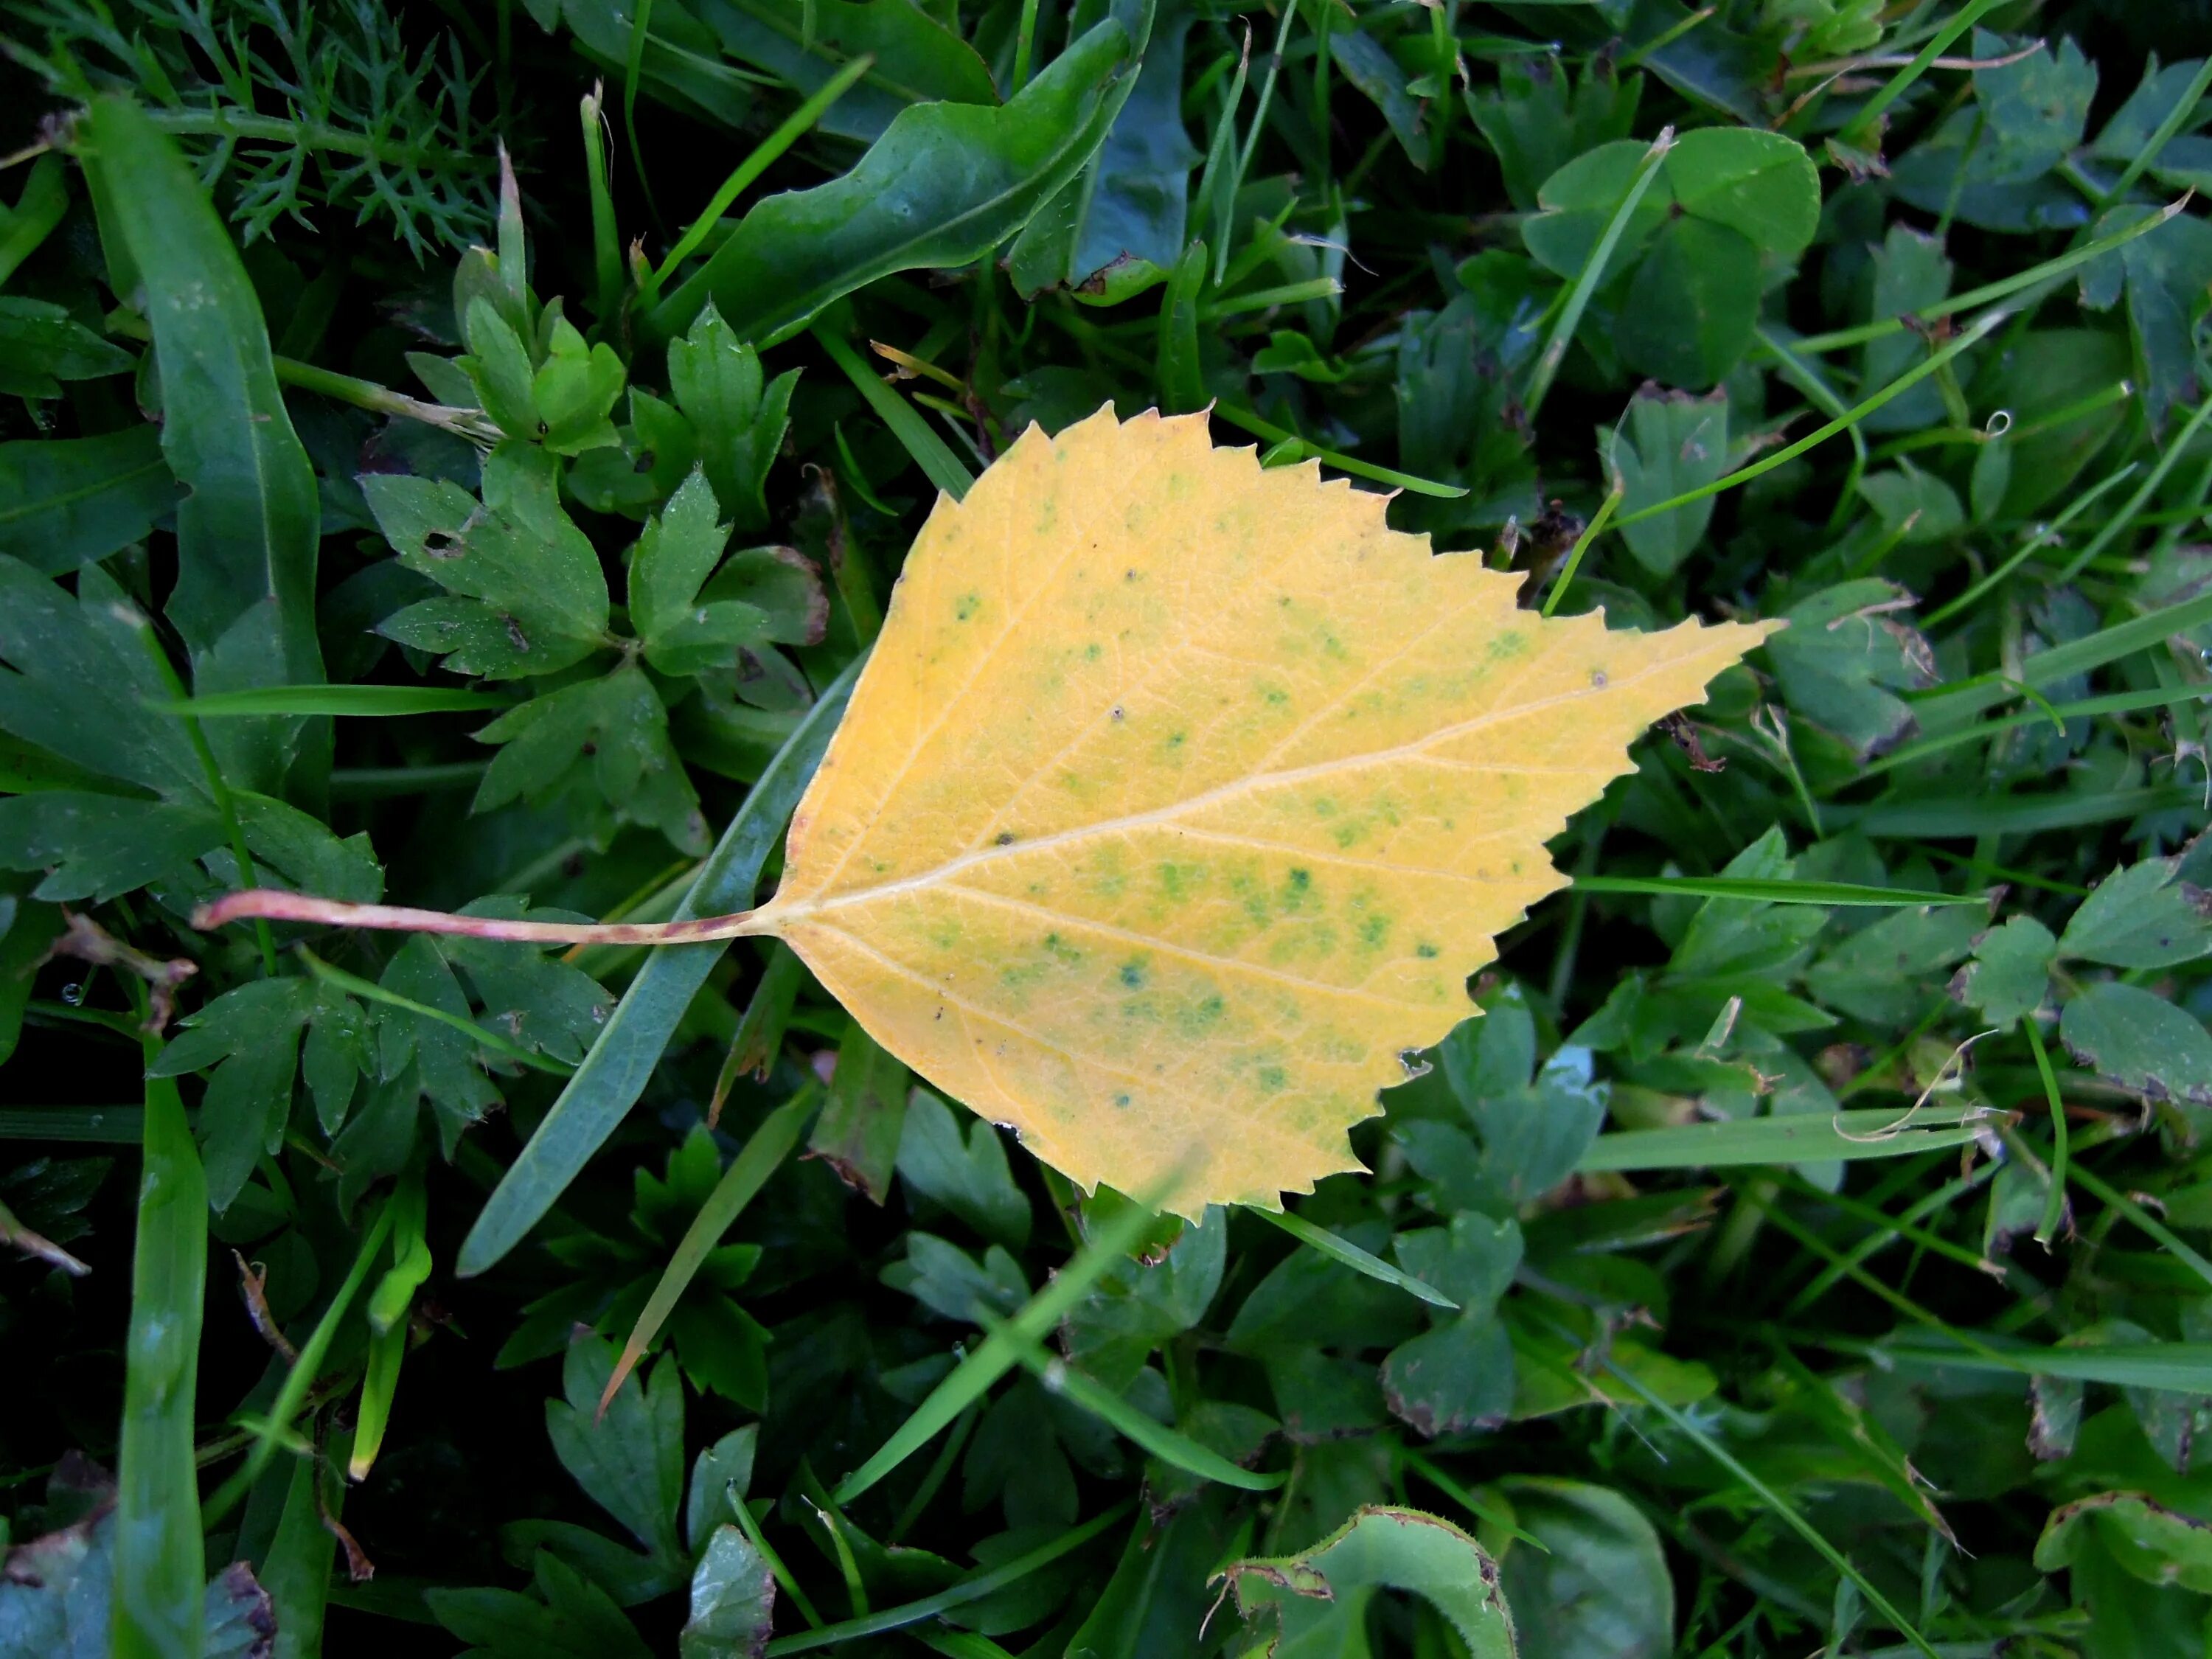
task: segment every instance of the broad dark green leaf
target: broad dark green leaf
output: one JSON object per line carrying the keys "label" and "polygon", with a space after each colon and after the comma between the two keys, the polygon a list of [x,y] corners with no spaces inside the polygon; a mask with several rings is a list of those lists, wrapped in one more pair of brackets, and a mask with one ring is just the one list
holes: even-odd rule
{"label": "broad dark green leaf", "polygon": [[1499,1563],[1505,1599],[1513,1611],[1522,1659],[1582,1659],[1582,1656],[1605,1654],[1611,1659],[1658,1659],[1674,1650],[1674,1588],[1656,1532],[1642,1513],[1621,1492],[1574,1480],[1516,1478],[1498,1483],[1516,1525],[1544,1546],[1542,1551],[1516,1542]]}
{"label": "broad dark green leaf", "polygon": [[772,1632],[776,1586],[764,1557],[734,1524],[718,1527],[707,1542],[690,1581],[689,1616],[678,1638],[680,1659],[732,1659],[762,1651]]}
{"label": "broad dark green leaf", "polygon": [[770,522],[763,493],[769,470],[785,442],[789,404],[799,375],[796,368],[766,380],[757,349],[732,330],[710,301],[682,337],[668,343],[668,380],[678,405],[690,426],[692,441],[717,504],[739,530],[758,530]]}
{"label": "broad dark green leaf", "polygon": [[[143,1158],[138,1202],[114,1523],[112,1653],[119,1659],[189,1659],[204,1652],[204,1568],[195,1449],[195,1407],[206,1268],[208,1189],[175,1085],[164,1078],[146,1084]],[[97,1634],[79,1650],[98,1653]]]}
{"label": "broad dark green leaf", "polygon": [[1944,979],[1943,972],[1966,957],[1987,921],[1973,907],[1960,906],[1894,911],[1842,941],[1815,961],[1806,975],[1807,990],[1820,1005],[1877,1024],[1902,1026],[1912,1022],[1927,1006],[1933,988]]}
{"label": "broad dark green leaf", "polygon": [[862,0],[817,0],[807,8],[772,0],[696,0],[697,12],[732,56],[767,70],[805,94],[817,91],[848,62],[864,54],[875,58],[870,71],[823,117],[823,130],[844,137],[875,142],[906,108],[936,101],[991,106],[999,101],[989,70],[970,46],[909,0],[871,3]]}
{"label": "broad dark green leaf", "polygon": [[2198,1107],[2212,1107],[2212,1037],[2196,1017],[2148,990],[2112,981],[2090,985],[2065,1006],[2059,1031],[2067,1048],[2081,1063],[2118,1085],[2148,1097]]}
{"label": "broad dark green leaf", "polygon": [[894,1166],[901,1148],[910,1080],[908,1066],[871,1038],[856,1019],[851,1019],[843,1035],[827,1097],[809,1141],[808,1155],[826,1161],[846,1183],[880,1206],[888,1196]]}
{"label": "broad dark green leaf", "polygon": [[1577,155],[1626,137],[1640,100],[1642,76],[1619,76],[1609,57],[1590,58],[1577,78],[1551,53],[1509,58],[1499,65],[1496,88],[1468,88],[1464,94],[1469,114],[1497,156],[1508,195],[1516,208],[1525,212],[1536,209],[1540,186]]}
{"label": "broad dark green leaf", "polygon": [[95,437],[0,444],[0,550],[47,575],[60,575],[143,538],[178,502],[179,489],[161,449],[160,428],[146,424]]}
{"label": "broad dark green leaf", "polygon": [[2067,924],[2057,946],[2060,954],[2122,968],[2143,969],[2172,966],[2212,952],[2212,894],[2183,875],[2184,859],[2178,856],[2146,860],[2113,872],[2083,901]]}
{"label": "broad dark green leaf", "polygon": [[27,398],[52,398],[60,396],[60,382],[86,380],[128,372],[135,362],[129,354],[71,317],[66,307],[18,296],[0,295],[0,392]]}
{"label": "broad dark green leaf", "polygon": [[1101,21],[1004,107],[937,102],[902,112],[850,173],[825,185],[769,198],[751,210],[708,262],[651,313],[649,326],[665,337],[687,326],[710,300],[740,338],[761,347],[791,337],[840,296],[881,276],[904,270],[967,264],[1013,234],[1094,155],[1133,87],[1151,15],[1147,4],[1134,34],[1118,20]]}
{"label": "broad dark green leaf", "polygon": [[199,801],[167,802],[66,789],[0,799],[0,868],[50,872],[34,890],[34,896],[55,902],[88,898],[100,902],[173,872],[224,843],[227,832],[215,809]]}
{"label": "broad dark green leaf", "polygon": [[[277,387],[260,305],[224,224],[173,143],[127,98],[96,99],[87,126],[88,161],[99,174],[103,237],[126,252],[144,284],[143,300],[161,379],[163,454],[186,494],[176,509],[179,574],[166,609],[198,664],[222,659],[227,637],[252,642],[233,651],[227,684],[312,684],[325,678],[313,616],[319,518],[314,476]],[[300,738],[295,726],[240,729],[228,738],[225,760],[246,769],[236,780],[272,793]]]}
{"label": "broad dark green leaf", "polygon": [[601,1393],[612,1373],[614,1355],[611,1344],[581,1333],[569,1345],[562,1375],[565,1400],[546,1401],[546,1425],[560,1461],[591,1498],[615,1519],[658,1561],[665,1564],[686,1559],[678,1528],[684,1498],[684,1407],[680,1383],[672,1370],[659,1366],[648,1379],[634,1373],[619,1389],[603,1415],[599,1411]]}
{"label": "broad dark green leaf", "polygon": [[169,690],[158,671],[150,625],[110,576],[95,567],[81,573],[76,599],[15,558],[0,556],[0,657],[13,672],[0,674],[0,728],[93,772],[172,798],[204,799],[207,783],[179,722],[156,709],[169,700]]}
{"label": "broad dark green leaf", "polygon": [[1515,1659],[1516,1621],[1499,1585],[1498,1570],[1474,1537],[1440,1517],[1408,1508],[1363,1506],[1328,1538],[1293,1558],[1236,1561],[1225,1569],[1241,1613],[1253,1630],[1275,1638],[1267,1650],[1285,1656],[1364,1653],[1368,1604],[1381,1588],[1418,1595],[1441,1614],[1472,1659]]}
{"label": "broad dark green leaf", "polygon": [[1164,11],[1154,24],[1137,81],[1092,162],[1035,215],[1009,254],[1009,271],[1024,295],[1059,284],[1079,289],[1087,285],[1129,293],[1174,266],[1187,244],[1189,173],[1201,158],[1182,125],[1185,46],[1193,19],[1179,4]]}
{"label": "broad dark green leaf", "polygon": [[1393,1244],[1401,1267],[1460,1304],[1456,1311],[1439,1316],[1434,1328],[1397,1346],[1382,1364],[1381,1381],[1392,1413],[1426,1437],[1498,1425],[1510,1415],[1516,1397],[1516,1376],[1511,1343],[1496,1310],[1521,1262],[1522,1241],[1518,1222],[1463,1210],[1445,1227],[1421,1228],[1397,1234]]}
{"label": "broad dark green leaf", "polygon": [[1972,35],[1973,59],[1990,65],[1973,71],[1974,106],[1958,110],[1892,165],[1893,185],[1900,197],[1915,205],[1990,230],[2016,231],[2079,226],[2089,216],[2081,196],[2053,174],[2053,169],[2081,139],[2097,84],[2097,72],[2071,38],[2019,55],[2028,42],[2012,43],[1984,29]]}

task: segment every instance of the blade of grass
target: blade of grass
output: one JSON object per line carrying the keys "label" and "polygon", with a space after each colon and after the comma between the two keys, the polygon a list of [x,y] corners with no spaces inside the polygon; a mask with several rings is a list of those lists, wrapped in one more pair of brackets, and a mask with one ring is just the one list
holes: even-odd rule
{"label": "blade of grass", "polygon": [[1978,1272],[1988,1272],[1992,1264],[1972,1249],[1908,1220],[1889,1215],[1842,1192],[1832,1193],[1813,1183],[1794,1170],[1780,1168],[1767,1176],[1805,1200],[1911,1240],[1929,1252]]}
{"label": "blade of grass", "polygon": [[741,1529],[770,1569],[771,1574],[811,1627],[821,1628],[823,1622],[811,1602],[764,1534],[747,1501],[738,1498],[732,1504]]}
{"label": "blade of grass", "polygon": [[[2069,1129],[2063,1099],[2033,1011],[2021,1018],[2020,1024],[2027,1039],[2046,1097],[2053,1128],[2053,1155],[2046,1202],[2034,1237],[2047,1248],[2063,1219],[2069,1157]],[[2198,1256],[2199,1272],[2203,1271]]]}
{"label": "blade of grass", "polygon": [[2106,627],[2092,635],[2030,654],[2019,665],[2016,678],[1996,674],[1984,675],[1908,700],[1923,727],[1942,730],[2017,696],[2022,685],[2036,690],[2088,672],[2212,621],[2212,592],[2207,592]]}
{"label": "blade of grass", "polygon": [[1039,4],[1037,0],[1022,0],[1018,28],[1015,55],[1006,95],[1009,99],[1018,94],[1028,83],[1032,65]]}
{"label": "blade of grass", "polygon": [[[1840,396],[1831,388],[1811,365],[1802,361],[1789,345],[1762,326],[1754,330],[1755,337],[1784,375],[1825,414],[1832,418],[1844,416],[1847,409]],[[1855,454],[1827,525],[1831,533],[1839,533],[1857,496],[1857,484],[1869,465],[1869,447],[1860,428],[1855,424],[1846,430]]]}
{"label": "blade of grass", "polygon": [[2212,686],[2197,685],[2159,688],[2143,691],[2117,693],[2064,704],[2051,704],[1911,743],[1858,767],[1860,775],[1874,775],[1965,744],[1988,740],[2004,731],[2027,725],[2045,724],[2054,714],[2060,720],[2143,711],[2212,699]]}
{"label": "blade of grass", "polygon": [[2147,813],[2203,806],[2203,790],[2193,787],[2170,785],[2106,791],[2089,790],[2011,798],[1966,796],[1880,802],[1855,814],[1844,808],[1833,808],[1835,815],[1869,836],[1888,839],[1968,838],[1988,835],[2017,835],[2125,821]]}
{"label": "blade of grass", "polygon": [[1019,1581],[1087,1544],[1130,1516],[1136,1510],[1137,1500],[1132,1498],[1000,1567],[969,1577],[931,1595],[858,1619],[771,1640],[763,1651],[768,1659],[825,1648],[921,1623]]}
{"label": "blade of grass", "polygon": [[1900,1314],[1966,1351],[1979,1353],[1991,1353],[1978,1334],[1953,1327],[1910,1297],[1880,1279],[1863,1267],[1845,1264],[1841,1253],[1760,1192],[1758,1184],[1739,1179],[1732,1183],[1740,1199],[1767,1222],[1832,1265],[1842,1267],[1846,1276]]}
{"label": "blade of grass", "polygon": [[2058,572],[2052,583],[2056,587],[2069,585],[2123,532],[2136,526],[2136,517],[2209,419],[2212,419],[2212,397],[2208,397],[2170,441],[2138,488],[2088,543]]}
{"label": "blade of grass", "polygon": [[957,501],[963,497],[975,479],[965,465],[915,409],[874,373],[841,334],[824,324],[815,324],[809,331],[896,436],[935,487]]}
{"label": "blade of grass", "polygon": [[1443,499],[1456,499],[1468,495],[1466,488],[1442,483],[1367,463],[1320,447],[1242,408],[1216,401],[1212,409],[1212,415],[1248,433],[1273,443],[1296,442],[1308,457],[1339,471],[1421,495]]}
{"label": "blade of grass", "polygon": [[1337,297],[1342,291],[1341,284],[1333,277],[1317,277],[1237,295],[1199,306],[1196,315],[1200,322],[1208,323],[1279,306]]}
{"label": "blade of grass", "polygon": [[1575,890],[1595,893],[1683,896],[1828,906],[1907,907],[1984,903],[1984,896],[1841,883],[1730,878],[1577,876],[1572,883]]}
{"label": "blade of grass", "polygon": [[1059,1395],[1086,1410],[1144,1450],[1200,1479],[1252,1492],[1275,1490],[1288,1479],[1285,1474],[1261,1474],[1243,1468],[1185,1435],[1149,1416],[1046,1349],[1037,1340],[1011,1327],[1006,1322],[984,1315],[984,1328],[992,1336],[1004,1333],[1023,1365],[1050,1392]]}
{"label": "blade of grass", "polygon": [[1487,1526],[1545,1554],[1550,1554],[1549,1547],[1535,1536],[1518,1528],[1504,1515],[1479,1502],[1468,1489],[1420,1452],[1401,1446],[1397,1453],[1401,1465],[1419,1475]]}
{"label": "blade of grass", "polygon": [[205,1522],[210,1528],[220,1524],[254,1484],[289,1430],[308,1394],[319,1377],[322,1364],[341,1323],[359,1293],[392,1229],[393,1215],[390,1203],[380,1204],[347,1273],[281,1385],[276,1400],[256,1431],[244,1466],[225,1482],[208,1504]]}
{"label": "blade of grass", "polygon": [[1972,607],[2042,547],[2053,544],[2067,525],[2139,469],[2140,463],[2130,462],[2069,503],[2055,520],[2039,526],[2010,555],[1960,594],[1920,620],[1921,629],[1932,629]]}
{"label": "blade of grass", "polygon": [[[1248,24],[1224,105],[1211,138],[1192,200],[1207,215],[1206,226],[1211,243],[1217,250],[1217,267],[1211,280],[1217,289],[1223,286],[1229,244],[1233,239],[1233,190],[1227,189],[1223,173],[1234,144],[1237,113],[1241,106],[1249,67],[1251,33]],[[1288,31],[1295,6],[1286,8],[1278,30],[1278,62],[1282,35]]]}
{"label": "blade of grass", "polygon": [[790,1155],[816,1105],[819,1087],[810,1083],[769,1115],[737,1155],[687,1229],[635,1322],[599,1401],[599,1413],[603,1417],[617,1390],[643,1355],[698,1271],[741,1212]]}
{"label": "blade of grass", "polygon": [[[711,943],[661,949],[653,952],[630,983],[592,1048],[476,1220],[460,1250],[456,1270],[465,1277],[480,1273],[505,1256],[544,1216],[635,1103],[678,1023],[726,945]],[[739,910],[750,902],[763,864],[811,777],[866,659],[863,653],[828,688],[748,793],[678,909],[679,918]]]}
{"label": "blade of grass", "polygon": [[1906,93],[1949,47],[1985,15],[2007,0],[1972,0],[1923,44],[1919,52],[1853,116],[1837,137],[1837,143],[1854,149],[1865,149],[1868,138],[1890,106]]}
{"label": "blade of grass", "polygon": [[[2068,1178],[2123,1216],[2212,1286],[2212,1261],[2197,1251],[2127,1194],[2112,1187],[2084,1165],[2074,1165]],[[2054,1159],[2053,1189],[2059,1188],[2056,1164]]]}
{"label": "blade of grass", "polygon": [[[242,884],[248,889],[258,887],[258,875],[237,810],[237,802],[197,715],[187,710],[178,714],[222,820]],[[149,618],[133,610],[130,622],[173,705],[190,703],[187,692]],[[254,933],[264,975],[274,978],[276,974],[276,957],[273,933],[265,921],[255,920]]]}
{"label": "blade of grass", "polygon": [[1286,1211],[1273,1211],[1247,1206],[1249,1211],[1328,1257],[1364,1275],[1404,1291],[1429,1304],[1455,1311],[1460,1305],[1428,1284],[1319,1226]]}
{"label": "blade of grass", "polygon": [[[2181,212],[2190,198],[2185,196],[2145,219],[2011,276],[1953,296],[1910,313],[1917,324],[1927,325],[2051,283],[2158,227]],[[1792,349],[1802,353],[1824,354],[1905,331],[1907,325],[1902,315],[1801,338],[1791,342]]]}
{"label": "blade of grass", "polygon": [[987,1638],[970,1632],[914,1632],[914,1639],[948,1659],[1015,1659],[1009,1650]]}
{"label": "blade of grass", "polygon": [[2177,1342],[2050,1346],[2021,1344],[1984,1344],[1978,1352],[1923,1340],[1865,1342],[1826,1338],[1824,1346],[1877,1357],[1887,1361],[1947,1366],[1976,1371],[2050,1376],[2130,1388],[2145,1388],[2194,1395],[2212,1394],[2212,1342]]}
{"label": "blade of grass", "polygon": [[1973,1107],[1921,1108],[1904,1127],[1904,1112],[1875,1109],[1699,1123],[1610,1133],[1597,1137],[1576,1166],[1578,1173],[1620,1172],[1891,1158],[1969,1142],[1978,1136],[1974,1121],[1984,1110]]}
{"label": "blade of grass", "polygon": [[[1893,1224],[1886,1231],[1873,1232],[1827,1263],[1793,1298],[1780,1316],[1784,1324],[1796,1318],[1855,1268],[1904,1234]],[[1986,1162],[1970,1173],[1954,1179],[1907,1208],[1897,1219],[1898,1224],[1914,1224],[1990,1179],[2000,1166]]]}
{"label": "blade of grass", "polygon": [[1616,471],[1611,488],[1599,507],[1575,542],[1542,606],[1541,615],[1547,618],[1553,615],[1569,587],[1589,545],[1604,530],[1625,499],[1626,480]]}
{"label": "blade of grass", "polygon": [[2203,60],[2182,94],[2141,149],[2130,158],[2119,177],[2100,195],[2095,206],[2100,212],[2121,199],[2169,142],[2191,118],[2208,88],[2212,88],[2212,57]]}
{"label": "blade of grass", "polygon": [[661,221],[649,173],[644,163],[635,122],[635,105],[648,36],[653,0],[637,0],[625,58],[623,102],[624,130],[635,173],[648,210],[657,226]]}
{"label": "blade of grass", "polygon": [[150,705],[164,712],[202,719],[294,715],[301,716],[396,717],[441,712],[493,713],[514,707],[517,698],[447,687],[352,684],[261,687],[206,694]]}
{"label": "blade of grass", "polygon": [[[1229,279],[1230,257],[1235,240],[1235,226],[1228,221],[1249,173],[1261,134],[1265,128],[1283,64],[1289,35],[1298,13],[1297,0],[1289,0],[1279,22],[1275,42],[1256,100],[1252,118],[1222,197],[1224,210],[1216,226],[1218,253],[1214,284],[1217,289],[1225,286]],[[1237,91],[1231,95],[1225,121],[1233,129],[1246,67],[1241,60],[1237,74]],[[1245,48],[1249,55],[1249,36],[1248,33]]]}
{"label": "blade of grass", "polygon": [[144,1134],[144,1110],[140,1105],[0,1108],[0,1139],[48,1140],[119,1145],[140,1145]]}
{"label": "blade of grass", "polygon": [[1806,436],[1722,477],[1613,520],[1618,530],[1740,486],[1784,465],[1848,428],[1934,374],[1987,337],[2010,314],[1999,309],[1984,314],[1944,346],[1865,399]]}
{"label": "blade of grass", "polygon": [[805,100],[734,168],[702,210],[651,274],[653,294],[704,241],[738,197],[805,134],[845,93],[872,68],[875,58],[865,53],[852,59]]}
{"label": "blade of grass", "polygon": [[[605,332],[613,327],[623,303],[623,286],[620,246],[605,151],[603,84],[597,82],[579,104],[585,155],[596,292],[594,311],[599,330]],[[642,20],[633,31],[634,49],[642,33]],[[650,0],[640,0],[641,9],[649,7]]]}
{"label": "blade of grass", "polygon": [[1692,1419],[1663,1399],[1614,1360],[1601,1346],[1589,1351],[1592,1358],[1759,1498],[1770,1511],[1803,1539],[1842,1576],[1854,1584],[1871,1607],[1927,1659],[1942,1659],[1942,1656],[1861,1572],[1779,1492],[1769,1486]]}
{"label": "blade of grass", "polygon": [[897,1543],[925,1512],[952,1472],[969,1438],[981,1416],[982,1407],[979,1399],[961,1413],[919,1486],[903,1505],[885,1538],[886,1544]]}
{"label": "blade of grass", "polygon": [[1665,126],[1638,163],[1638,169],[1568,294],[1543,349],[1533,368],[1522,401],[1528,418],[1533,422],[1565,358],[1589,301],[1602,279],[1613,252],[1641,201],[1656,179],[1674,143],[1674,128]]}
{"label": "blade of grass", "polygon": [[205,1571],[194,1443],[194,1412],[206,1269],[207,1191],[201,1161],[173,1080],[149,1078],[145,1084],[143,1165],[137,1208],[123,1410],[118,1460],[111,1653],[118,1659],[171,1659],[200,1651]]}
{"label": "blade of grass", "polygon": [[0,213],[0,283],[4,283],[18,266],[40,246],[63,220],[68,207],[68,191],[64,180],[64,166],[59,155],[51,151],[38,157],[25,178],[13,208]]}
{"label": "blade of grass", "polygon": [[1093,1237],[1060,1271],[1000,1328],[988,1334],[933,1391],[884,1444],[838,1485],[834,1494],[839,1505],[848,1505],[927,1443],[1019,1361],[1019,1339],[1040,1340],[1050,1333],[1097,1280],[1139,1243],[1155,1220],[1155,1206],[1149,1201],[1132,1202]]}

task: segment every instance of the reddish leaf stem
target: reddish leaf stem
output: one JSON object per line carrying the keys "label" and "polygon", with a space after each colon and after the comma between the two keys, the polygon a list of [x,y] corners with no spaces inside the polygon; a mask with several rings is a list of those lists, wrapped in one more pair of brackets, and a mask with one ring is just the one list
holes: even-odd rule
{"label": "reddish leaf stem", "polygon": [[236,921],[253,919],[458,936],[543,945],[664,945],[732,939],[757,932],[752,911],[653,924],[551,922],[471,916],[414,908],[342,902],[269,888],[234,891],[193,911],[192,926],[207,932]]}

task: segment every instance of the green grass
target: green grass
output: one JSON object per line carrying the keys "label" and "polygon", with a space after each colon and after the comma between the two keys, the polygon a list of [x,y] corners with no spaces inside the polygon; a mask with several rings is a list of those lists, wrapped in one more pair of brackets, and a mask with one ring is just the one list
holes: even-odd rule
{"label": "green grass", "polygon": [[[27,84],[0,177],[0,1652],[277,1653],[1105,1656],[1659,1656],[2203,1654],[2212,1589],[2189,1528],[2212,1522],[2212,367],[2204,359],[2212,63],[2129,9],[1932,5],[1083,7],[1011,0],[349,9],[302,27],[261,5],[51,3],[0,24]],[[1104,405],[1209,413],[1215,440],[1390,495],[1392,524],[1521,578],[1528,607],[1658,629],[1692,617],[1790,621],[1551,843],[1567,885],[1504,935],[1462,1025],[1352,1133],[1363,1171],[1190,1228],[1109,1188],[1087,1194],[886,1054],[783,946],[531,948],[267,924],[193,933],[192,905],[241,884],[496,915],[665,921],[757,902],[939,491],[957,497],[1032,422],[1054,431]],[[2140,1492],[2185,1520],[2137,1536],[2106,1515],[2038,1549],[2055,1510]],[[695,469],[732,551],[678,580]]]}

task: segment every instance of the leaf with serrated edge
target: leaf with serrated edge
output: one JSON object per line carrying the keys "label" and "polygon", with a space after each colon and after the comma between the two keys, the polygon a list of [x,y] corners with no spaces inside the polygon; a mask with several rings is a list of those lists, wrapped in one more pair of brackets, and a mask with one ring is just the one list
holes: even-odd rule
{"label": "leaf with serrated edge", "polygon": [[[1083,1185],[1174,1191],[1173,1207],[1194,1218],[1209,1201],[1266,1205],[1356,1164],[1346,1133],[1404,1073],[1401,1054],[1433,1044],[1474,1011],[1464,987],[1529,904],[1566,884],[1543,845],[1630,764],[1626,745],[1655,719],[1698,698],[1774,625],[1684,623],[1658,635],[1607,631],[1598,616],[1547,621],[1515,607],[1520,579],[1386,527],[1385,498],[1209,444],[1205,417],[1116,419],[1109,409],[1050,439],[1032,427],[958,503],[942,497],[911,551],[873,656],[792,828],[781,889],[757,912],[663,927],[531,932],[527,937],[670,940],[779,934],[872,1035],[940,1090],[1018,1130],[1036,1155]],[[435,913],[330,908],[319,919],[452,930]],[[204,919],[301,908],[290,895],[239,895]]]}
{"label": "leaf with serrated edge", "polygon": [[1403,1073],[1399,1054],[1432,1044],[1472,1011],[1464,984],[1529,903],[1565,884],[1542,843],[1629,764],[1626,744],[1655,718],[1687,702],[1761,636],[1758,628],[1686,624],[1657,635],[1607,632],[1595,617],[1547,623],[1514,608],[1518,580],[1386,528],[1383,498],[1319,481],[1317,467],[1263,471],[1249,451],[1211,448],[1204,418],[1116,420],[1104,411],[1050,441],[1032,428],[958,505],[942,500],[910,555],[880,643],[793,827],[783,887],[755,923],[785,938],[879,1041],[1078,1182],[1147,1189],[1189,1155],[1203,1159],[1176,1203],[1261,1202],[1355,1164],[1344,1133]]}

